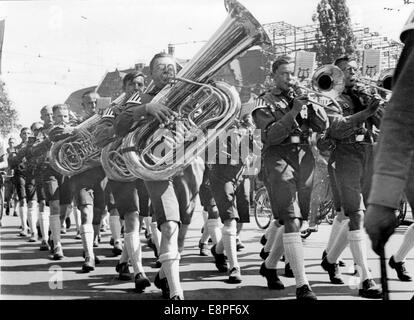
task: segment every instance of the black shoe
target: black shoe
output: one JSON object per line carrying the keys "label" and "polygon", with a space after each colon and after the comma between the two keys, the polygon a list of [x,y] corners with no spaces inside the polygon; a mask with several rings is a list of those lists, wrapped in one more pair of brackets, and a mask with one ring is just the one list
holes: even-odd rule
{"label": "black shoe", "polygon": [[170,292],[167,279],[166,278],[162,278],[162,280],[159,276],[159,273],[157,273],[154,280],[154,284],[159,290],[160,288],[162,292],[162,296],[164,299],[168,299],[169,297]]}
{"label": "black shoe", "polygon": [[211,248],[211,252],[215,260],[215,264],[219,272],[227,272],[228,270],[226,259],[226,257],[224,254],[220,254],[216,253],[216,245],[215,245]]}
{"label": "black shoe", "polygon": [[412,278],[406,269],[405,264],[405,262],[403,261],[397,263],[394,259],[394,256],[392,256],[389,261],[389,266],[392,268],[396,270],[399,280],[402,281],[408,282],[412,281]]}
{"label": "black shoe", "polygon": [[269,256],[269,252],[265,252],[264,249],[265,248],[262,248],[259,254],[262,260],[267,260],[265,259]]}
{"label": "black shoe", "polygon": [[288,263],[286,264],[285,265],[285,277],[292,278],[294,278],[294,275],[289,263]]}
{"label": "black shoe", "polygon": [[322,268],[326,271],[328,272],[331,283],[336,284],[344,284],[343,280],[342,280],[340,271],[337,263],[329,263],[327,259],[327,257],[326,257],[322,260],[321,264]]}
{"label": "black shoe", "polygon": [[82,266],[82,271],[85,273],[87,273],[94,270],[95,268],[95,261],[91,259],[89,258],[91,257],[86,257],[85,260],[84,264]]}
{"label": "black shoe", "polygon": [[131,280],[132,277],[131,277],[129,269],[128,264],[127,262],[123,263],[119,263],[118,261],[118,263],[116,266],[116,272],[119,273],[119,280],[128,281],[126,280]]}
{"label": "black shoe", "polygon": [[359,295],[366,298],[375,299],[381,299],[382,297],[382,290],[378,287],[373,279],[366,279],[362,284],[362,289],[359,289]]}
{"label": "black shoe", "polygon": [[53,260],[62,260],[64,258],[63,251],[61,246],[58,246],[53,249]]}
{"label": "black shoe", "polygon": [[115,256],[121,255],[123,250],[121,243],[118,242],[114,244],[112,251]]}
{"label": "black shoe", "polygon": [[114,239],[112,236],[110,239],[109,245],[110,243],[110,246],[114,246]]}
{"label": "black shoe", "polygon": [[242,281],[240,270],[240,268],[238,268],[234,267],[230,272],[229,278],[228,279],[228,283],[235,284],[241,283]]}
{"label": "black shoe", "polygon": [[268,288],[272,290],[281,290],[285,288],[284,285],[278,277],[276,269],[270,269],[266,268],[264,261],[261,266],[259,271],[260,275],[261,275],[266,278]]}
{"label": "black shoe", "polygon": [[177,295],[175,295],[175,296],[169,299],[170,300],[184,300],[184,297]]}
{"label": "black shoe", "polygon": [[159,260],[156,260],[155,264],[156,268],[161,268],[162,264]]}
{"label": "black shoe", "polygon": [[135,277],[135,288],[138,293],[139,293],[143,292],[145,288],[150,286],[151,284],[148,278],[143,275],[142,273],[138,273]]}
{"label": "black shoe", "polygon": [[206,256],[210,255],[208,253],[208,245],[204,243],[199,242],[200,256]]}
{"label": "black shoe", "polygon": [[245,248],[245,247],[241,241],[237,238],[236,241],[236,249],[238,252]]}
{"label": "black shoe", "polygon": [[[338,260],[338,263],[339,267],[345,267],[346,265],[346,263],[342,260]],[[326,250],[324,250],[322,256],[322,261],[327,255],[327,254]]]}
{"label": "black shoe", "polygon": [[317,300],[317,298],[313,291],[312,291],[308,285],[304,285],[301,287],[296,289],[296,296],[297,300]]}
{"label": "black shoe", "polygon": [[264,246],[267,242],[267,240],[264,234],[263,234],[260,240],[260,243]]}

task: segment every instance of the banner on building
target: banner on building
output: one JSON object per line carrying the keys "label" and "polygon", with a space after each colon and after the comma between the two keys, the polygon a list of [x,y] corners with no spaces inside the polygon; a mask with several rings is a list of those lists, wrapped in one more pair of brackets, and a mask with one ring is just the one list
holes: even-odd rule
{"label": "banner on building", "polygon": [[363,64],[362,75],[367,77],[374,78],[378,77],[381,71],[381,50],[371,49],[367,49],[369,50],[364,50],[363,59]]}
{"label": "banner on building", "polygon": [[298,51],[297,53],[296,51],[295,64],[295,70],[294,74],[299,80],[301,82],[308,80],[312,77],[314,69],[316,66],[316,53],[312,52],[302,51]]}
{"label": "banner on building", "polygon": [[0,74],[2,73],[1,70],[2,55],[2,51],[4,35],[5,24],[5,20],[3,19],[4,20],[0,20]]}

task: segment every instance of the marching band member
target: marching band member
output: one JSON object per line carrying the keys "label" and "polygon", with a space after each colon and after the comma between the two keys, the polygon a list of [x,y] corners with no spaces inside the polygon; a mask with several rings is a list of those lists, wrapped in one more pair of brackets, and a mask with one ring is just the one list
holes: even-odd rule
{"label": "marching band member", "polygon": [[10,166],[14,171],[14,181],[20,206],[19,210],[22,226],[22,230],[19,235],[22,236],[28,236],[27,229],[27,222],[28,206],[31,212],[33,210],[33,206],[36,201],[36,192],[34,180],[27,181],[26,172],[27,162],[25,155],[26,148],[29,142],[29,139],[32,135],[30,128],[24,127],[20,132],[21,142],[14,151],[9,154],[8,162]]}
{"label": "marching band member", "polygon": [[373,142],[372,131],[367,128],[367,122],[374,120],[378,124],[381,112],[380,105],[381,99],[375,95],[367,101],[361,98],[360,92],[355,92],[358,67],[356,62],[352,57],[345,56],[337,59],[335,63],[343,72],[345,76],[345,90],[338,99],[341,109],[336,112],[332,111],[328,112],[330,126],[325,134],[335,144],[329,160],[335,163],[335,177],[345,215],[349,217],[342,226],[333,245],[322,261],[321,266],[328,272],[331,282],[337,284],[343,283],[340,274],[337,261],[340,254],[345,248],[349,244],[354,261],[361,268],[361,287],[359,291],[360,295],[367,298],[381,298],[382,292],[375,283],[368,267],[367,258],[362,227],[364,213],[363,190],[362,179],[368,177],[366,170],[369,159],[369,152]]}
{"label": "marching band member", "polygon": [[[246,167],[245,163],[250,150],[242,150],[242,148],[250,148],[252,136],[246,128],[237,121],[232,127],[219,138],[219,149],[216,156],[216,162],[212,164],[209,173],[212,194],[216,203],[223,226],[221,230],[221,240],[210,249],[215,259],[216,266],[220,272],[227,272],[227,266],[225,252],[229,261],[229,274],[228,283],[241,283],[242,281],[240,268],[237,257],[237,235],[238,223],[243,223],[248,222],[249,216],[249,198],[250,196],[249,189],[245,187],[246,178],[243,176]],[[237,159],[232,156],[237,154]]]}
{"label": "marching band member", "polygon": [[[42,118],[46,119],[47,126],[44,131],[44,136],[42,141],[36,146],[32,150],[33,155],[40,157],[43,161],[39,171],[42,182],[42,186],[44,190],[46,201],[49,205],[50,214],[49,221],[52,241],[50,241],[52,253],[52,259],[57,260],[63,259],[64,257],[61,241],[61,226],[67,210],[71,203],[72,195],[68,177],[64,177],[50,166],[50,157],[49,153],[53,139],[61,138],[55,134],[59,130],[69,126],[69,111],[66,105],[57,104],[52,107],[53,124],[50,119],[50,107],[45,107],[41,110]],[[43,223],[44,232],[47,233],[47,223],[45,220]],[[47,220],[47,212],[43,217]]]}
{"label": "marching band member", "polygon": [[[204,162],[197,159],[181,174],[172,179],[163,181],[144,181],[150,197],[158,227],[161,231],[161,241],[159,255],[159,260],[162,264],[160,271],[157,275],[154,282],[157,287],[162,289],[164,297],[169,290],[170,299],[177,300],[184,299],[179,277],[179,270],[180,252],[183,248],[183,241],[195,207],[195,199],[202,181]],[[135,121],[144,121],[149,118],[155,119],[162,123],[167,121],[174,115],[169,108],[159,103],[151,103],[152,98],[176,75],[176,65],[173,57],[167,54],[156,54],[150,62],[151,77],[154,83],[154,89],[142,96],[141,105],[126,109],[115,119],[115,130],[118,136],[123,136],[128,132]]]}
{"label": "marching band member", "polygon": [[[71,187],[75,194],[76,202],[81,213],[81,218],[82,222],[81,229],[81,234],[85,257],[85,261],[82,266],[82,272],[89,272],[95,270],[95,263],[100,263],[93,251],[94,238],[98,238],[102,214],[104,213],[105,201],[105,194],[104,190],[106,182],[105,175],[101,166],[97,166],[85,171],[71,177],[70,181]],[[55,122],[57,125],[50,131],[49,136],[52,141],[58,141],[66,138],[76,133],[75,128],[70,125],[69,120],[69,110],[67,105],[57,105],[53,107],[54,115],[56,114]],[[82,96],[82,105],[87,118],[91,117],[96,111],[96,103],[98,96],[95,92],[85,92]],[[51,224],[54,222],[51,215]],[[56,229],[61,228],[56,225]],[[66,211],[64,213],[66,217]]]}
{"label": "marching band member", "polygon": [[[142,265],[142,249],[139,232],[140,228],[139,216],[148,216],[149,212],[148,205],[149,199],[147,191],[143,181],[140,178],[130,182],[116,181],[109,179],[109,183],[119,215],[110,217],[111,230],[114,229],[114,243],[120,242],[120,237],[116,239],[121,229],[119,217],[125,221],[125,231],[124,242],[126,253],[123,253],[116,269],[121,280],[125,280],[129,279],[128,257],[130,259],[134,272],[135,289],[139,292],[150,286],[150,282],[146,275]],[[95,133],[98,146],[104,146],[111,139],[115,137],[114,122],[124,109],[129,107],[127,103],[129,100],[140,99],[145,86],[144,79],[144,74],[140,72],[127,73],[123,80],[124,98],[118,103],[105,111],[102,119],[98,124]]]}
{"label": "marching band member", "polygon": [[[275,85],[273,89],[259,96],[252,114],[257,128],[262,130],[262,137],[263,145],[262,154],[264,182],[269,194],[272,209],[277,225],[275,240],[270,254],[261,266],[260,273],[267,279],[269,288],[284,288],[276,272],[276,265],[284,251],[294,275],[296,282],[296,296],[298,300],[315,300],[316,296],[310,288],[305,272],[303,248],[299,230],[301,225],[302,215],[307,215],[309,211],[311,187],[310,183],[314,166],[314,161],[306,134],[310,126],[316,133],[326,129],[327,119],[324,110],[316,106],[309,108],[309,123],[305,124],[299,114],[308,103],[308,99],[302,96],[295,97],[292,89],[294,69],[294,61],[288,56],[281,56],[272,64],[272,74]],[[296,207],[298,200],[300,210]],[[296,200],[296,191],[299,195]]]}

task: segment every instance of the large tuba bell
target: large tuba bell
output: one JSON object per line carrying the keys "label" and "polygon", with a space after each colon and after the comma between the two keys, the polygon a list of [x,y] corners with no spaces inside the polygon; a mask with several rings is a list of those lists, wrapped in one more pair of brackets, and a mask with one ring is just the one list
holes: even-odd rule
{"label": "large tuba bell", "polygon": [[51,150],[50,164],[53,169],[65,176],[72,176],[80,173],[92,168],[100,165],[100,157],[101,149],[95,145],[93,131],[97,124],[101,118],[97,113],[75,127],[75,134],[60,141],[53,143]]}
{"label": "large tuba bell", "polygon": [[178,115],[168,123],[160,126],[155,120],[137,129],[126,136],[123,141],[123,150],[136,150],[124,153],[125,162],[130,172],[139,178],[146,180],[165,180],[175,175],[191,163],[194,158],[204,152],[205,148],[211,143],[225,130],[229,127],[240,112],[241,104],[238,93],[234,87],[219,81],[207,84],[214,74],[223,66],[248,49],[256,45],[270,45],[270,40],[260,24],[247,9],[235,0],[225,0],[225,7],[229,13],[225,21],[212,37],[196,55],[177,75],[172,86],[167,86],[153,98],[152,102],[162,103],[166,105]]}

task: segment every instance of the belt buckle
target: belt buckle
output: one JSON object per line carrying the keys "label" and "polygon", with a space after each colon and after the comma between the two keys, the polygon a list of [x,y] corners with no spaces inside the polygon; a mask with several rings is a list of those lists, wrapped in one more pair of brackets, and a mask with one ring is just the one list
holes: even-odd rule
{"label": "belt buckle", "polygon": [[360,142],[364,141],[364,135],[362,134],[358,135],[356,135],[356,142]]}
{"label": "belt buckle", "polygon": [[292,135],[291,137],[290,135],[290,140],[292,144],[299,144],[300,142],[300,136],[296,135]]}

